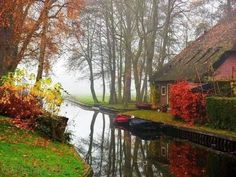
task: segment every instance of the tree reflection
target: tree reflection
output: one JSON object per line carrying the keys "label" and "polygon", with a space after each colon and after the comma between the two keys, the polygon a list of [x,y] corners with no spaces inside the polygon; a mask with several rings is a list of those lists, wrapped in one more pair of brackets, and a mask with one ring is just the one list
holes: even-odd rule
{"label": "tree reflection", "polygon": [[109,177],[111,174],[111,176],[115,176],[115,169],[116,155],[115,140],[115,129],[113,125],[113,116],[109,116],[110,120],[110,136],[109,151],[108,156],[109,160],[108,165],[108,171],[107,176]]}
{"label": "tree reflection", "polygon": [[137,138],[136,136],[135,140],[133,154],[133,168],[135,172],[137,177],[142,177],[142,175],[139,169],[138,164],[138,151],[140,147],[141,143],[141,142],[140,138]]}
{"label": "tree reflection", "polygon": [[126,131],[124,133],[124,141],[123,145],[124,157],[125,158],[124,161],[124,177],[130,177],[132,176],[131,163],[131,136],[130,132]]}
{"label": "tree reflection", "polygon": [[100,155],[101,153],[100,162],[100,166],[98,176],[101,176],[102,169],[103,163],[104,154],[103,156],[104,148],[104,140],[105,126],[105,116],[106,115],[102,114],[103,126],[102,133],[101,144],[100,149],[101,147],[101,151]]}
{"label": "tree reflection", "polygon": [[90,133],[89,138],[90,136],[90,141],[88,151],[85,157],[86,162],[91,165],[92,165],[93,160],[92,159],[92,153],[91,155],[93,144],[94,128],[95,121],[97,117],[98,113],[96,110],[93,115],[92,120],[90,126]]}

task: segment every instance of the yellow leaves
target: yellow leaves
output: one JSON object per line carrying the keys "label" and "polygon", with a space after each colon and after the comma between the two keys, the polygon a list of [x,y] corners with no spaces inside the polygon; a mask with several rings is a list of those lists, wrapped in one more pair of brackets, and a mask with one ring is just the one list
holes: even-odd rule
{"label": "yellow leaves", "polygon": [[[60,109],[60,105],[61,105],[63,101],[61,92],[62,88],[61,84],[59,83],[53,84],[52,79],[50,78],[46,78],[42,79],[36,83],[31,84],[35,79],[35,74],[28,74],[26,70],[22,69],[24,70],[17,69],[15,73],[11,73],[3,79],[3,84],[0,88],[0,90],[5,90],[1,92],[0,93],[1,94],[2,94],[0,98],[0,104],[6,105],[7,104],[11,105],[11,98],[12,94],[14,94],[14,98],[26,102],[30,107],[32,99],[35,99],[40,103],[43,108],[50,112],[54,114],[58,113]],[[11,109],[13,112],[15,109],[14,110]]]}
{"label": "yellow leaves", "polygon": [[44,83],[48,85],[52,84],[52,82],[51,78],[46,78],[44,81]]}
{"label": "yellow leaves", "polygon": [[34,73],[31,73],[29,77],[29,81],[30,79],[31,81],[36,79],[36,77]]}

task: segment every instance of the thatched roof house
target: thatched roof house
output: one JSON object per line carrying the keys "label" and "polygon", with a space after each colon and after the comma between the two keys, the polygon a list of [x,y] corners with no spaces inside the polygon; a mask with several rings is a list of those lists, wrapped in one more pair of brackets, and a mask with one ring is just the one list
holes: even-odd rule
{"label": "thatched roof house", "polygon": [[153,75],[153,80],[157,81],[184,80],[198,81],[197,71],[201,77],[202,80],[204,76],[211,76],[212,72],[217,69],[232,52],[236,52],[236,13],[235,15],[219,23],[211,29],[205,33],[193,42],[180,53],[170,62],[164,66],[162,70]]}
{"label": "thatched roof house", "polygon": [[161,95],[165,98],[161,98],[161,103],[168,103],[168,85],[173,82],[177,80],[187,80],[191,82],[202,82],[210,79],[219,80],[236,79],[236,13],[230,17],[221,21],[216,25],[193,42],[175,57],[172,61],[167,64],[158,72],[156,72],[150,82],[156,82],[161,90]]}

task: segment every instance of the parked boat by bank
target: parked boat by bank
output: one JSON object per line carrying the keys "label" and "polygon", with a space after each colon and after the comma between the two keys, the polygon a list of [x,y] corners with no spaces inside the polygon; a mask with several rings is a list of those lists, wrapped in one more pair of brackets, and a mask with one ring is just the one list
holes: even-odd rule
{"label": "parked boat by bank", "polygon": [[147,120],[136,118],[134,118],[129,121],[129,125],[132,129],[133,128],[141,130],[157,130],[158,128],[159,126],[160,128],[160,123],[158,123]]}
{"label": "parked boat by bank", "polygon": [[131,117],[126,115],[117,115],[114,120],[114,122],[113,120],[114,124],[119,125],[129,125],[129,123],[131,119]]}

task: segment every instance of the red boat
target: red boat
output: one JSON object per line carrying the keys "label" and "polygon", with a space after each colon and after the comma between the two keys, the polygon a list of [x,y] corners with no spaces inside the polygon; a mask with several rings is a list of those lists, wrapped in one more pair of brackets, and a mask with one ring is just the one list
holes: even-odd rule
{"label": "red boat", "polygon": [[130,116],[122,115],[117,115],[114,120],[114,123],[119,124],[127,124],[127,126],[130,120]]}

